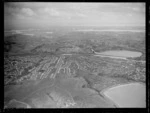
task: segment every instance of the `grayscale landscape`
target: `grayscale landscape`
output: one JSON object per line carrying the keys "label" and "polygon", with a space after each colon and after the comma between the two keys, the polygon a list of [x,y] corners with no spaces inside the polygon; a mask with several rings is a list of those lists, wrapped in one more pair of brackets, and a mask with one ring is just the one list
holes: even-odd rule
{"label": "grayscale landscape", "polygon": [[[4,3],[4,104],[4,108],[82,108],[104,108],[139,107],[141,108],[146,107],[145,94],[146,75],[145,59],[146,55],[145,48],[145,3],[49,3]],[[105,94],[109,89],[123,85],[127,85],[123,87],[127,92],[126,94],[121,90],[119,89],[121,98],[125,97],[130,100],[116,100],[114,99],[112,94],[117,95],[117,91],[113,90],[108,92],[112,97],[108,98]],[[135,84],[130,86],[127,84]],[[124,96],[120,93],[123,92]]]}

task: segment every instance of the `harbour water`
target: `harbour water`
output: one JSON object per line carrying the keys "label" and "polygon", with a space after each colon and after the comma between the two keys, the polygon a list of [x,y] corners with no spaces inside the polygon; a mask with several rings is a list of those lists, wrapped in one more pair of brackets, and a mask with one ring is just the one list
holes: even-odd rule
{"label": "harbour water", "polygon": [[146,106],[146,89],[145,85],[144,85],[140,83],[131,83],[129,84],[121,85],[114,87],[108,89],[104,91],[103,92],[104,95],[111,100],[116,104],[118,105],[116,106],[122,107],[129,108],[127,107],[132,108],[130,107],[145,108]]}
{"label": "harbour water", "polygon": [[143,54],[140,52],[133,51],[121,50],[111,50],[111,51],[97,52],[94,53],[97,55],[104,56],[117,57],[124,57],[125,58],[130,57],[134,58],[132,57],[139,57]]}

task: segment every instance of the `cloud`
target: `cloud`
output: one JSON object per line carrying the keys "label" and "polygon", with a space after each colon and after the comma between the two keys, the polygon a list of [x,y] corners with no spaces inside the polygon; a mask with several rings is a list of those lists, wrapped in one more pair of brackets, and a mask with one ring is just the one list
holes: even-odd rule
{"label": "cloud", "polygon": [[44,12],[52,16],[60,16],[60,12],[54,8],[44,8],[43,11]]}
{"label": "cloud", "polygon": [[76,15],[80,17],[87,17],[87,15],[82,13],[77,13]]}
{"label": "cloud", "polygon": [[51,8],[47,7],[45,8],[41,8],[38,12],[41,16],[42,14],[42,18],[48,19],[49,18],[53,19],[50,17],[53,17],[59,19],[70,19],[68,20],[73,19],[71,18],[75,15],[74,14],[68,11],[65,11],[58,8]]}
{"label": "cloud", "polygon": [[141,4],[121,3],[46,3],[42,2],[38,3],[34,3],[30,2],[30,3],[25,2],[21,3],[11,3],[13,2],[5,4],[4,9],[4,14],[6,23],[9,22],[15,26],[32,26],[30,25],[36,26],[47,25],[45,26],[52,25],[111,25],[125,25],[125,24],[129,25],[133,23],[135,23],[139,24],[146,20],[144,19],[145,15],[144,11],[145,9],[145,5],[140,3]]}
{"label": "cloud", "polygon": [[140,11],[140,9],[135,7],[131,9],[135,10],[133,11]]}
{"label": "cloud", "polygon": [[130,13],[128,13],[127,16],[131,17],[134,16]]}
{"label": "cloud", "polygon": [[17,14],[15,13],[19,13],[20,9],[19,11],[19,8],[15,7],[15,8],[8,5],[5,5],[4,10],[5,17],[6,16],[11,16]]}
{"label": "cloud", "polygon": [[32,16],[36,14],[35,13],[32,9],[28,8],[22,8],[21,12],[24,14],[28,16]]}

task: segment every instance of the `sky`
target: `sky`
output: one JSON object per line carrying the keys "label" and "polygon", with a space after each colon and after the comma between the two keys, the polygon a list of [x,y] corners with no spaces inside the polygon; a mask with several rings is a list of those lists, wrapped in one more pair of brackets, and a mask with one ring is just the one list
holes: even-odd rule
{"label": "sky", "polygon": [[16,2],[18,3],[14,2],[13,3],[9,2],[10,3],[4,3],[4,28],[7,29],[11,29],[32,28],[48,27],[55,26],[145,26],[145,3],[140,2],[136,3],[101,3],[72,3],[70,2],[66,3],[56,2],[58,3],[52,2],[48,2],[44,3],[40,2],[40,3],[36,2],[32,3],[33,2]]}

